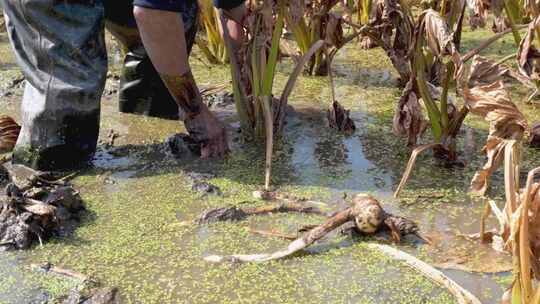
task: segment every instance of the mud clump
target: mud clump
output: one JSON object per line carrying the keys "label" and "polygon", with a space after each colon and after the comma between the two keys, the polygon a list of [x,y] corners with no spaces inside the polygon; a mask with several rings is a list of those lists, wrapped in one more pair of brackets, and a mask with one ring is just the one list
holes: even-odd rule
{"label": "mud clump", "polygon": [[214,209],[209,210],[202,213],[195,221],[198,225],[214,223],[224,221],[239,221],[244,220],[249,215],[241,209],[234,206],[226,207]]}
{"label": "mud clump", "polygon": [[216,186],[204,181],[197,181],[192,184],[192,191],[200,193],[204,195],[210,195],[221,196],[222,194],[221,190]]}
{"label": "mud clump", "polygon": [[179,134],[175,134],[171,136],[166,139],[165,144],[168,150],[175,158],[190,157],[199,157],[201,154],[201,145],[188,135],[180,133]]}
{"label": "mud clump", "polygon": [[119,293],[117,288],[103,288],[93,292],[91,296],[83,296],[79,291],[75,291],[71,292],[69,296],[61,304],[118,304],[122,303],[120,298]]}
{"label": "mud clump", "polygon": [[223,194],[220,188],[206,181],[215,177],[214,175],[194,172],[190,172],[186,174],[191,181],[192,191],[199,193],[204,196],[207,195],[222,196]]}
{"label": "mud clump", "polygon": [[355,123],[350,117],[350,111],[345,109],[339,102],[335,101],[327,112],[327,116],[328,122],[330,128],[335,129],[346,134],[352,134],[356,129]]}
{"label": "mud clump", "polygon": [[83,203],[78,192],[71,186],[61,179],[56,179],[50,174],[33,170],[21,165],[6,164],[0,167],[0,251],[23,249],[27,249],[36,241],[42,242],[52,236],[60,236],[68,234],[78,222],[80,213],[84,210]]}

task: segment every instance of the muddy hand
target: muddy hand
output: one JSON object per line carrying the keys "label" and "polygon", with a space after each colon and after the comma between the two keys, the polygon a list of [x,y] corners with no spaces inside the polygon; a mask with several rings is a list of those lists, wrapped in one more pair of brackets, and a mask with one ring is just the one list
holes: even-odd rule
{"label": "muddy hand", "polygon": [[191,118],[186,119],[185,124],[190,136],[196,141],[201,143],[201,158],[221,157],[225,155],[229,152],[226,130],[222,123],[210,112],[206,106],[203,106],[199,114]]}

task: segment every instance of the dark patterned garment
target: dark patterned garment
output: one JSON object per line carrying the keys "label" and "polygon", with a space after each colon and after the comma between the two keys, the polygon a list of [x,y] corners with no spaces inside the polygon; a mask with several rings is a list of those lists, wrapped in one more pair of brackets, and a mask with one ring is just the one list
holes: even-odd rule
{"label": "dark patterned garment", "polygon": [[[134,0],[133,4],[138,6],[156,9],[163,10],[179,12],[184,12],[196,3],[196,0]],[[217,8],[224,9],[232,9],[242,4],[245,0],[214,0],[214,4]]]}
{"label": "dark patterned garment", "polygon": [[132,5],[143,7],[159,10],[178,12],[182,14],[184,25],[186,29],[194,28],[195,23],[197,22],[198,6],[197,0],[134,0]]}

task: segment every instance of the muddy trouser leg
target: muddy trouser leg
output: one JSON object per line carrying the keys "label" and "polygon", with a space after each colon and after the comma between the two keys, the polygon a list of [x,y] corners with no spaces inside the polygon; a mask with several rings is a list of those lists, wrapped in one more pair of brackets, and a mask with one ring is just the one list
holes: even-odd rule
{"label": "muddy trouser leg", "polygon": [[27,80],[22,103],[22,129],[13,154],[13,162],[25,164],[39,170],[68,169],[84,165],[95,151],[98,137],[100,113],[100,99],[104,86],[107,68],[107,60],[104,39],[104,12],[102,0],[68,1],[47,0],[2,0],[7,19],[7,30],[19,64]]}
{"label": "muddy trouser leg", "polygon": [[[120,43],[125,51],[125,58],[120,78],[119,99],[119,112],[131,113],[170,119],[179,119],[178,105],[170,94],[150,60],[145,50],[138,32],[132,12],[133,8],[131,1],[121,0],[105,0],[106,16],[106,27]],[[195,0],[194,6],[187,9],[183,16],[186,32],[185,32],[188,51],[190,53],[197,30],[197,8]]]}

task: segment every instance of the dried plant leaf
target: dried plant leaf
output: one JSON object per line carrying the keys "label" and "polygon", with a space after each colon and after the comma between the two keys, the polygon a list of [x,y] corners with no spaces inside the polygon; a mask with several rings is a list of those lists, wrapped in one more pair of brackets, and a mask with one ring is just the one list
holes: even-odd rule
{"label": "dried plant leaf", "polygon": [[0,153],[4,153],[9,152],[13,149],[15,145],[20,132],[20,127],[10,116],[0,115]]}
{"label": "dried plant leaf", "polygon": [[487,190],[489,178],[493,173],[501,164],[503,159],[505,143],[503,139],[497,138],[490,138],[487,142],[483,149],[486,153],[487,161],[481,169],[477,170],[471,182],[471,190],[475,193],[480,195],[484,195]]}
{"label": "dried plant leaf", "polygon": [[[521,140],[527,127],[527,122],[524,116],[517,107],[511,100],[508,92],[505,88],[502,80],[497,79],[496,75],[500,75],[501,71],[496,67],[492,66],[486,61],[475,55],[471,68],[471,71],[467,83],[464,87],[463,94],[466,105],[472,113],[482,117],[490,124],[489,135],[485,146],[483,150],[487,155],[488,159],[483,168],[477,171],[471,183],[471,187],[473,192],[483,195],[487,189],[489,176],[499,167],[502,161],[504,153],[504,148],[508,139]],[[499,72],[493,73],[487,79],[488,83],[483,79],[486,77],[486,71]]]}
{"label": "dried plant leaf", "polygon": [[407,84],[403,92],[396,109],[393,120],[393,130],[396,135],[401,136],[406,136],[408,139],[408,146],[415,146],[419,137],[424,133],[428,125],[424,117],[421,106],[418,99],[415,88],[416,80],[412,77]]}
{"label": "dried plant leaf", "polygon": [[529,221],[529,236],[531,248],[532,253],[534,258],[531,260],[535,261],[534,268],[536,277],[540,279],[540,272],[539,274],[540,267],[538,264],[538,259],[540,256],[540,190],[540,183],[533,184],[530,192]]}
{"label": "dried plant leaf", "polygon": [[464,95],[468,106],[472,113],[482,116],[490,125],[489,136],[504,139],[515,139],[519,140],[523,138],[524,131],[527,129],[527,122],[524,116],[517,107],[511,100],[509,94],[506,90],[502,81],[498,81],[491,84],[473,88],[465,91]]}
{"label": "dried plant leaf", "polygon": [[296,1],[290,1],[288,4],[288,9],[291,19],[292,24],[297,24],[304,21],[303,20],[305,14],[305,10],[306,4],[305,0],[298,0]]}
{"label": "dried plant leaf", "polygon": [[435,10],[430,9],[423,12],[421,19],[421,26],[425,35],[426,42],[433,54],[438,57],[455,53],[456,50],[453,42],[454,38],[445,19]]}
{"label": "dried plant leaf", "polygon": [[[476,76],[470,77],[471,81],[486,84],[490,83],[502,78],[515,80],[530,88],[535,88],[534,84],[530,81],[528,77],[524,76],[506,65],[503,65],[504,62],[514,57],[514,55],[506,57],[499,61],[495,62],[486,58],[478,56],[477,59],[478,63],[477,71],[475,71]],[[462,57],[463,62],[466,62],[470,58],[475,58],[473,57],[479,54],[473,50],[469,52]],[[476,85],[473,83],[469,83],[469,86]],[[461,79],[462,75],[458,75],[459,79]],[[475,50],[481,50],[479,48]]]}
{"label": "dried plant leaf", "polygon": [[383,27],[381,30],[381,40],[384,42],[382,46],[400,76],[402,85],[403,84],[407,83],[410,77],[411,69],[408,60],[408,54],[413,42],[414,25],[413,18],[409,11],[401,6],[401,2],[397,0],[384,0],[382,16],[383,20]]}
{"label": "dried plant leaf", "polygon": [[511,26],[503,14],[504,6],[504,0],[490,0],[490,11],[493,13],[494,17],[492,28],[492,32],[498,33],[502,32],[506,30]]}
{"label": "dried plant leaf", "polygon": [[518,54],[518,65],[520,73],[528,78],[533,81],[540,81],[540,51],[533,45],[533,41],[535,37],[536,30],[540,25],[540,17],[537,17],[534,21],[529,24],[528,30],[525,36],[522,40],[519,47]]}
{"label": "dried plant leaf", "polygon": [[472,9],[472,13],[469,17],[469,22],[472,30],[479,28],[483,28],[485,27],[488,10],[490,5],[490,1],[482,0],[467,0],[468,6]]}

